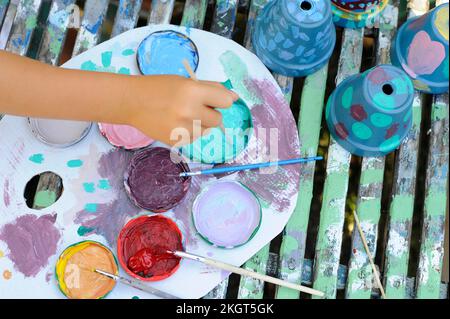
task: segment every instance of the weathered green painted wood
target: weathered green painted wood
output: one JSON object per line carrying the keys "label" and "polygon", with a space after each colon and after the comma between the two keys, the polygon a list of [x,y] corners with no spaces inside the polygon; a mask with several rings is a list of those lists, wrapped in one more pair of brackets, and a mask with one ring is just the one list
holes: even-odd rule
{"label": "weathered green painted wood", "polygon": [[445,220],[446,216],[448,177],[449,155],[449,111],[448,94],[434,96],[431,113],[430,144],[426,175],[425,201],[419,264],[417,276],[417,298],[439,298],[439,294],[442,272],[442,268],[444,253]]}
{"label": "weathered green painted wood", "polygon": [[[384,285],[387,298],[394,299],[403,299],[406,295],[406,279],[408,268],[409,253],[413,212],[414,208],[414,198],[416,182],[417,162],[421,120],[422,96],[416,92],[414,97],[413,106],[413,125],[407,137],[401,145],[398,151],[394,171],[394,180],[388,225],[387,245],[385,251]],[[428,1],[420,0],[412,0],[409,4],[409,16],[412,17],[419,13],[424,14],[428,9]]]}
{"label": "weathered green painted wood", "polygon": [[47,21],[46,27],[42,37],[40,49],[38,56],[38,60],[51,65],[58,65],[59,57],[61,53],[66,36],[67,30],[71,15],[74,9],[73,3],[74,5],[75,0],[54,0],[52,3]]}
{"label": "weathered green painted wood", "polygon": [[204,20],[205,20],[206,12],[208,4],[208,0],[186,0],[183,13],[181,24],[182,25],[189,28],[189,27],[201,29],[203,28]]}
{"label": "weathered green painted wood", "polygon": [[[311,162],[303,165],[300,174],[300,182],[297,203],[293,213],[283,233],[283,237],[280,249],[280,277],[284,280],[296,283],[300,283],[302,278],[302,273],[304,269],[304,256],[311,201],[313,196],[313,186],[315,163]],[[328,64],[320,70],[306,78],[302,92],[298,125],[300,144],[300,152],[301,156],[316,156],[320,136],[322,114],[328,70]],[[281,287],[277,287],[276,297],[285,299],[291,298],[295,299],[299,297],[299,292]]]}
{"label": "weathered green painted wood", "polygon": [[225,299],[226,297],[228,286],[229,279],[227,278],[223,280],[223,281],[207,294],[202,298],[204,299]]}
{"label": "weathered green painted wood", "polygon": [[19,2],[9,37],[6,46],[6,50],[20,55],[24,55],[27,53],[31,40],[32,35],[37,24],[37,18],[40,7],[43,0],[23,0]]}
{"label": "weathered green painted wood", "polygon": [[11,0],[6,8],[6,11],[0,29],[0,49],[5,49],[13,23],[16,13],[19,0]]}
{"label": "weathered green painted wood", "polygon": [[[371,255],[375,256],[378,233],[378,225],[381,213],[381,199],[383,187],[383,182],[385,161],[385,157],[363,157],[356,209],[360,222],[361,227],[365,235]],[[349,264],[349,272],[346,290],[346,298],[353,299],[370,299],[372,294],[373,272],[369,259],[365,251],[359,232],[356,229],[353,231],[351,252]],[[399,0],[391,0],[379,18],[379,31],[377,41],[377,55],[376,64],[389,64],[391,43],[396,31],[398,16]]]}
{"label": "weathered green painted wood", "polygon": [[245,35],[244,38],[244,45],[248,50],[253,51],[253,48],[251,39],[254,23],[254,21],[260,11],[268,1],[269,0],[251,0],[249,10],[247,22]]}
{"label": "weathered green painted wood", "polygon": [[174,6],[175,0],[152,0],[151,9],[150,16],[149,14],[148,24],[169,24],[171,20]]}
{"label": "weathered green painted wood", "polygon": [[[218,34],[227,38],[231,38],[234,26],[236,20],[237,8],[237,0],[217,0],[216,5],[215,12],[213,18],[213,23],[211,28],[211,32]],[[231,28],[228,26],[232,26]]]}
{"label": "weathered green painted wood", "polygon": [[138,18],[142,3],[142,0],[120,0],[115,19],[113,27],[111,34],[111,38],[124,32],[132,29],[136,26]]}
{"label": "weathered green painted wood", "polygon": [[[343,225],[344,225],[346,193],[348,188],[349,168],[351,155],[331,138],[328,152],[327,171],[327,175],[324,186],[322,207],[320,215],[320,222],[318,236],[316,246],[314,280],[313,288],[325,293],[325,298],[335,298],[336,294],[337,276],[341,249]],[[339,62],[338,72],[336,80],[338,84],[348,76],[359,72],[362,57],[363,39],[363,29],[344,29],[343,42]]]}
{"label": "weathered green painted wood", "polygon": [[96,45],[99,41],[101,30],[105,17],[108,8],[109,0],[87,0],[84,7],[84,11],[83,16],[80,27],[78,31],[77,37],[75,43],[72,55],[75,56],[91,48]]}
{"label": "weathered green painted wood", "polygon": [[3,22],[4,19],[8,8],[9,2],[9,0],[0,0],[0,29],[1,29]]}

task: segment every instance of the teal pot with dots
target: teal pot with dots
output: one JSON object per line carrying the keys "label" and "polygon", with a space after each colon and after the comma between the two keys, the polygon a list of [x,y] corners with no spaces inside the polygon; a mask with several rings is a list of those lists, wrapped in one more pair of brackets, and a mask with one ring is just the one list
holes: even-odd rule
{"label": "teal pot with dots", "polygon": [[407,135],[412,125],[412,105],[414,93],[413,83],[404,71],[392,65],[379,65],[362,73],[351,76],[344,80],[333,92],[328,100],[326,108],[326,119],[329,130],[333,138],[345,149],[354,155],[370,157],[383,156],[395,150]]}
{"label": "teal pot with dots", "polygon": [[344,0],[346,1],[338,0],[331,0],[332,5],[333,19],[334,23],[338,26],[346,28],[361,28],[374,26],[379,15],[386,7],[389,1],[390,0]]}
{"label": "teal pot with dots", "polygon": [[272,0],[263,8],[255,21],[255,30],[252,37],[252,41],[256,54],[267,67],[278,74],[294,77],[303,77],[315,72],[327,63],[331,56],[336,42],[336,34],[332,19],[331,6],[329,1],[319,0]]}

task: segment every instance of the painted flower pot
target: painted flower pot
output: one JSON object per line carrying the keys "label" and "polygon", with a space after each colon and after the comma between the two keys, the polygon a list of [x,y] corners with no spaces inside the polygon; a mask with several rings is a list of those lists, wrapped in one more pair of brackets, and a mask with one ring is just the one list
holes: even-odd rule
{"label": "painted flower pot", "polygon": [[337,142],[350,153],[360,156],[383,156],[395,150],[407,135],[412,125],[412,106],[414,91],[412,82],[406,73],[393,65],[379,65],[363,73],[351,76],[344,80],[333,92],[328,100],[326,110],[326,119],[330,133]]}
{"label": "painted flower pot", "polygon": [[449,48],[448,44],[449,36],[449,3],[439,6],[424,15],[408,20],[398,31],[391,50],[391,56],[392,64],[402,68],[413,80],[415,89],[427,93],[437,94],[446,92],[449,88]]}
{"label": "painted flower pot", "polygon": [[362,28],[368,26],[373,25],[377,16],[383,11],[389,0],[348,0],[344,1],[338,0],[331,0],[332,4],[333,20],[336,25],[347,28]]}
{"label": "painted flower pot", "polygon": [[255,22],[255,31],[252,38],[253,44],[256,54],[268,68],[279,74],[296,77],[306,76],[316,71],[327,63],[333,51],[336,40],[335,28],[332,22],[331,6],[328,1],[318,0],[273,0],[266,5],[258,16]]}

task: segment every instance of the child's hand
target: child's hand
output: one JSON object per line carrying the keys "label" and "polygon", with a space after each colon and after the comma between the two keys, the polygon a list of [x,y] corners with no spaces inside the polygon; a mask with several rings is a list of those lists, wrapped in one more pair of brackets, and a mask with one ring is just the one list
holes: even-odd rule
{"label": "child's hand", "polygon": [[[136,82],[129,88],[129,92],[125,93],[124,108],[125,112],[129,112],[129,124],[137,128],[150,137],[170,145],[190,143],[201,135],[209,128],[221,126],[222,122],[222,114],[213,108],[228,108],[238,99],[238,95],[217,82],[197,81],[179,76],[168,76],[133,77]],[[176,128],[183,128],[189,132],[189,136],[177,134]],[[199,124],[194,130],[194,121]],[[151,89],[152,94],[148,94]]]}

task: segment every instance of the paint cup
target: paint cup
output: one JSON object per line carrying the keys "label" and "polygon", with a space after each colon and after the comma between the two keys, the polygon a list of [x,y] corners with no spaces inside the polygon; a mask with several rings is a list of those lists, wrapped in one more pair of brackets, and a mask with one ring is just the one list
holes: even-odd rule
{"label": "paint cup", "polygon": [[133,156],[125,173],[124,180],[125,189],[132,202],[139,207],[157,213],[161,213],[169,210],[176,206],[184,197],[189,190],[191,179],[190,177],[179,177],[180,173],[189,171],[189,167],[180,154],[163,147],[151,147],[138,152]]}
{"label": "paint cup", "polygon": [[[183,251],[183,242],[182,233],[174,221],[161,215],[155,215],[153,216],[141,216],[130,220],[122,229],[119,235],[117,243],[117,251],[119,263],[128,274],[134,278],[144,281],[158,281],[170,277],[179,267],[181,259],[173,255],[165,253],[166,250],[173,251]],[[154,255],[160,254],[164,257],[160,259],[152,259],[142,253],[147,250]],[[137,269],[141,270],[139,273],[133,272]]]}
{"label": "paint cup", "polygon": [[97,299],[104,298],[114,287],[116,283],[115,281],[102,275],[95,273],[93,269],[99,269],[113,274],[118,275],[118,264],[113,254],[107,247],[96,241],[82,241],[69,246],[62,252],[57,261],[55,269],[55,275],[60,291],[67,297],[73,299]]}
{"label": "paint cup", "polygon": [[36,118],[28,118],[28,122],[33,135],[40,141],[48,145],[55,147],[63,148],[71,146],[77,143],[87,136],[92,126],[91,122],[59,120]]}
{"label": "paint cup", "polygon": [[332,4],[333,22],[338,26],[346,28],[363,28],[367,26],[374,25],[378,16],[385,8],[389,0],[348,0],[344,1],[340,0],[331,0]]}
{"label": "paint cup", "polygon": [[[252,116],[250,110],[242,99],[238,99],[230,108],[224,109],[217,109],[222,115],[223,128],[212,128],[208,134],[199,138],[192,143],[179,148],[182,154],[193,161],[209,164],[219,164],[224,163],[237,157],[247,147],[253,131],[253,125]],[[233,89],[230,80],[222,83],[227,89]]]}
{"label": "paint cup", "polygon": [[425,93],[439,94],[448,91],[449,87],[449,48],[448,44],[449,36],[449,4],[447,3],[439,6],[424,15],[410,19],[402,25],[398,31],[391,49],[391,54],[392,64],[402,68],[413,80],[414,88]]}
{"label": "paint cup", "polygon": [[412,83],[407,74],[400,69],[390,65],[379,65],[363,73],[351,76],[344,80],[333,92],[328,100],[326,110],[326,119],[330,133],[338,143],[350,153],[360,156],[383,156],[395,150],[406,136],[412,124],[412,105],[414,92]]}
{"label": "paint cup", "polygon": [[244,185],[238,182],[230,180],[220,180],[209,185],[200,192],[193,203],[192,209],[193,223],[199,235],[211,245],[222,248],[233,248],[241,246],[245,244],[252,239],[257,232],[260,226],[262,218],[262,212],[260,203],[256,194]]}
{"label": "paint cup", "polygon": [[118,148],[128,150],[136,150],[150,146],[154,141],[139,130],[131,126],[126,125],[122,125],[103,123],[98,123],[98,125],[100,132],[110,144]]}
{"label": "paint cup", "polygon": [[275,72],[286,76],[299,77],[305,76],[315,72],[328,62],[334,49],[336,38],[335,28],[332,22],[331,7],[329,1],[317,0],[275,0],[268,3],[262,10],[255,22],[255,29],[252,40],[256,54],[266,66]]}
{"label": "paint cup", "polygon": [[168,74],[189,77],[189,75],[183,64],[183,60],[187,60],[193,71],[197,69],[199,61],[199,56],[197,48],[192,40],[182,33],[170,30],[165,30],[152,33],[142,41],[137,50],[137,62],[140,72],[144,75],[155,75]]}

